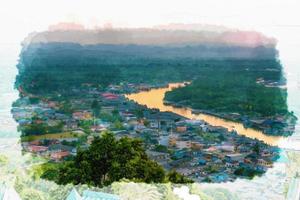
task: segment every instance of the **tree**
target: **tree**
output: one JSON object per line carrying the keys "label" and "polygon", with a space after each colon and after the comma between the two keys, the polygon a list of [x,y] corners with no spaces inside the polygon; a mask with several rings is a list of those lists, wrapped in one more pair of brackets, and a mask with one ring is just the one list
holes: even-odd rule
{"label": "tree", "polygon": [[144,116],[144,114],[143,109],[136,109],[134,112],[138,119],[142,119]]}
{"label": "tree", "polygon": [[110,172],[110,176],[116,181],[122,178],[150,183],[153,182],[164,182],[165,174],[163,168],[155,162],[150,160],[147,156],[140,140],[124,137],[120,139],[116,148],[115,160],[114,161]]}
{"label": "tree", "polygon": [[145,120],[143,121],[144,125],[144,126],[148,127],[150,124],[151,123],[147,120]]}
{"label": "tree", "polygon": [[70,101],[71,100],[67,100],[63,102],[62,102],[59,107],[59,110],[64,113],[66,114],[70,114],[73,113],[74,110]]}
{"label": "tree", "polygon": [[8,163],[8,159],[5,155],[1,155],[0,153],[0,166],[5,165]]}
{"label": "tree", "polygon": [[116,109],[115,108],[112,112],[113,117],[114,116],[118,116],[119,115],[119,111]]}
{"label": "tree", "polygon": [[123,124],[121,124],[123,123],[118,120],[116,120],[113,125],[115,129],[120,130],[124,128]]}
{"label": "tree", "polygon": [[70,162],[67,162],[60,168],[59,173],[58,183],[65,184],[70,183],[77,184],[81,183],[96,186],[100,186],[107,185],[124,178],[137,181],[149,182],[163,182],[165,178],[165,174],[163,168],[153,161],[149,160],[142,146],[142,142],[139,140],[127,138],[126,137],[119,140],[116,140],[112,133],[108,132],[102,135],[102,137],[95,138],[88,150],[79,150],[74,160]]}
{"label": "tree", "polygon": [[101,137],[95,138],[90,147],[86,150],[79,150],[74,160],[65,162],[58,170],[58,176],[54,176],[52,168],[49,172],[45,171],[43,177],[57,178],[56,182],[60,184],[66,184],[70,183],[77,184],[88,184],[94,186],[102,186],[111,184],[111,183],[125,178],[131,181],[153,183],[160,183],[168,181],[176,181],[176,183],[185,183],[190,181],[177,173],[174,179],[174,175],[167,176],[163,168],[157,163],[149,159],[143,147],[142,141],[137,139],[133,139],[126,137],[116,140],[111,132],[106,132]]}
{"label": "tree", "polygon": [[193,180],[187,178],[181,174],[180,174],[177,172],[173,170],[169,172],[167,176],[168,180],[173,183],[182,183],[180,184],[187,183],[193,183]]}
{"label": "tree", "polygon": [[101,108],[101,106],[98,102],[97,100],[93,100],[92,105],[91,103],[91,108],[93,111],[94,118],[95,117],[99,117]]}
{"label": "tree", "polygon": [[257,141],[253,147],[253,152],[255,152],[258,156],[260,152],[260,146],[258,142]]}
{"label": "tree", "polygon": [[155,145],[155,151],[162,152],[168,152],[168,147],[167,147],[163,145]]}
{"label": "tree", "polygon": [[234,171],[234,173],[235,175],[248,177],[251,178],[252,178],[256,175],[261,175],[262,173],[263,172],[250,168],[244,167],[240,167],[238,168]]}
{"label": "tree", "polygon": [[24,189],[21,194],[20,194],[23,200],[30,200],[34,199],[39,200],[44,200],[42,193],[37,190],[29,188],[28,189]]}

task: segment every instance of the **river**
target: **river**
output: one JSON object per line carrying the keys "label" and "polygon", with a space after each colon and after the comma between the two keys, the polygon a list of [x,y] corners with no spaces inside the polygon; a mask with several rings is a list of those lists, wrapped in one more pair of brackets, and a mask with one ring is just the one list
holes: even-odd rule
{"label": "river", "polygon": [[[191,118],[195,118],[202,119],[213,125],[220,125],[230,128],[234,127],[241,134],[260,139],[270,144],[278,144],[285,147],[287,153],[292,152],[288,157],[287,162],[275,162],[273,168],[268,170],[265,174],[260,177],[256,177],[252,180],[244,179],[238,179],[233,182],[218,184],[199,184],[199,190],[203,190],[207,189],[213,193],[218,194],[219,188],[223,188],[238,196],[238,199],[257,200],[257,199],[268,200],[273,199],[279,200],[286,199],[285,194],[290,187],[288,194],[292,195],[297,193],[297,181],[290,181],[296,176],[299,165],[300,155],[296,153],[300,150],[300,125],[298,120],[295,133],[290,137],[284,140],[279,137],[275,137],[263,135],[261,132],[250,129],[245,129],[241,124],[233,122],[226,121],[222,119],[207,115],[193,115],[190,109],[186,108],[176,108],[164,105],[163,100],[165,92],[170,90],[177,85],[170,84],[168,88],[161,88],[129,95],[127,97],[141,104],[147,105],[150,108],[158,108],[162,111],[169,111]],[[26,155],[22,154],[22,148],[19,142],[21,133],[17,131],[17,124],[12,117],[10,110],[12,104],[18,97],[18,92],[14,88],[15,77],[17,74],[16,66],[21,47],[16,38],[16,43],[10,44],[1,44],[0,47],[0,140],[0,154],[9,158],[8,169],[4,170],[0,169],[0,182],[2,183],[14,185],[17,178],[26,178],[30,181],[28,172],[23,170],[31,164],[31,158]],[[297,117],[300,118],[300,61],[298,56],[295,60],[285,59],[281,56],[288,83],[288,101],[289,109],[294,111]],[[32,188],[49,191],[56,187],[45,181],[34,180],[28,189]],[[280,48],[281,52],[286,52],[285,54],[289,55],[290,44],[285,48]],[[300,45],[291,50],[299,53]],[[59,186],[61,190],[64,187]]]}
{"label": "river", "polygon": [[239,134],[253,139],[257,139],[262,141],[270,145],[277,145],[283,140],[283,137],[277,136],[270,136],[265,134],[261,131],[256,130],[249,128],[244,128],[243,124],[227,120],[214,116],[206,114],[196,114],[192,113],[192,108],[180,108],[169,105],[164,105],[164,99],[165,93],[172,90],[173,88],[180,87],[184,84],[182,83],[169,83],[168,87],[160,88],[155,88],[148,91],[143,91],[127,95],[126,96],[129,100],[133,100],[139,104],[144,105],[151,109],[154,108],[158,109],[163,112],[164,111],[169,111],[180,115],[190,119],[194,119],[203,120],[211,125],[216,126],[221,126],[227,128],[229,131],[234,130]]}

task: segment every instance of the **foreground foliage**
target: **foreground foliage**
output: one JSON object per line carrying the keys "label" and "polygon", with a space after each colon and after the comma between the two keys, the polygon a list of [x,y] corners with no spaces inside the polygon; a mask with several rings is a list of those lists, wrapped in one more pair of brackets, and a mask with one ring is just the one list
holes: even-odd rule
{"label": "foreground foliage", "polygon": [[100,137],[95,139],[91,145],[87,150],[79,150],[74,160],[65,162],[62,166],[58,165],[57,167],[45,167],[45,171],[41,177],[56,181],[58,184],[65,184],[72,183],[76,185],[79,184],[86,184],[94,186],[101,186],[108,185],[116,181],[123,179],[131,180],[136,182],[157,183],[167,182],[170,181],[176,183],[189,183],[193,182],[174,171],[167,174],[161,166],[154,161],[150,160],[146,154],[141,141],[136,139],[131,139],[126,137],[116,140],[112,133],[106,132]]}

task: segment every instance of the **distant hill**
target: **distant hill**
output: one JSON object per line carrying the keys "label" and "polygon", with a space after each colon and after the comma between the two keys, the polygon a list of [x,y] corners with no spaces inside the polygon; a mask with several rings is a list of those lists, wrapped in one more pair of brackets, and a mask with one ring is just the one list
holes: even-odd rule
{"label": "distant hill", "polygon": [[[233,64],[237,66],[241,65],[253,67],[255,62],[257,68],[268,63],[270,67],[278,68],[277,59],[276,40],[255,32],[236,31],[224,28],[203,26],[196,26],[194,31],[191,25],[178,25],[161,26],[150,29],[109,29],[87,30],[78,24],[63,24],[50,27],[50,31],[30,34],[24,41],[23,47],[18,66],[19,72],[16,82],[16,87],[22,87],[22,90],[34,93],[47,92],[61,90],[67,90],[72,87],[77,87],[84,83],[106,86],[112,83],[126,82],[139,83],[143,82],[150,83],[161,83],[190,80],[196,79],[201,71],[209,66],[220,69]],[[235,61],[222,62],[222,60],[239,60]],[[248,60],[254,61],[250,66]],[[219,31],[211,31],[215,29]]]}
{"label": "distant hill", "polygon": [[[76,43],[84,45],[91,44],[103,44],[126,45],[130,44],[141,45],[175,45],[179,46],[190,45],[194,46],[203,45],[220,45],[231,46],[254,47],[262,46],[270,48],[274,48],[276,44],[276,39],[267,37],[260,33],[251,31],[241,31],[215,27],[203,26],[195,26],[193,30],[191,25],[180,25],[158,26],[154,28],[124,29],[107,29],[87,30],[77,25],[60,24],[55,26],[51,26],[49,31],[31,34],[24,40],[24,44],[27,45],[31,43],[40,43],[61,42]],[[67,27],[72,27],[68,29]]]}

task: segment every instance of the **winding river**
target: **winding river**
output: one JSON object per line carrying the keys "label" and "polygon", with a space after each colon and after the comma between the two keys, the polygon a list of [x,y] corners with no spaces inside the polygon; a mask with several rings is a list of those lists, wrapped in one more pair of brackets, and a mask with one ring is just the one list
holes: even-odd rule
{"label": "winding river", "polygon": [[163,112],[164,111],[169,111],[180,115],[190,119],[200,119],[214,126],[221,126],[226,128],[230,131],[232,130],[236,130],[238,134],[246,136],[250,138],[261,140],[270,145],[278,145],[283,138],[279,136],[272,136],[266,135],[261,131],[256,130],[249,128],[245,128],[242,123],[239,123],[231,121],[225,120],[221,118],[206,114],[193,114],[192,109],[188,108],[179,108],[169,105],[165,105],[163,100],[166,92],[170,91],[174,88],[183,86],[183,83],[169,83],[168,87],[160,88],[155,88],[148,91],[143,91],[127,95],[125,96],[130,100],[132,100],[138,103],[138,104],[145,105],[149,108],[154,108],[158,109]]}

